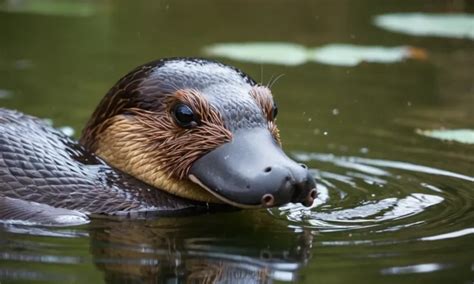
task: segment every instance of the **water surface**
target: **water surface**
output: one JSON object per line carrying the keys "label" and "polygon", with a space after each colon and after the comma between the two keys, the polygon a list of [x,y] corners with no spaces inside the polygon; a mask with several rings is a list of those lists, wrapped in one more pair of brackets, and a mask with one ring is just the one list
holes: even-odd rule
{"label": "water surface", "polygon": [[339,66],[309,61],[293,65],[248,62],[220,57],[215,58],[243,69],[259,82],[270,84],[279,107],[278,121],[285,150],[294,158],[309,165],[318,181],[318,200],[311,209],[291,204],[278,209],[221,213],[202,216],[140,220],[95,219],[89,225],[67,228],[50,228],[3,224],[0,229],[0,283],[54,282],[67,283],[123,282],[262,283],[295,281],[306,283],[474,283],[474,146],[466,138],[449,140],[423,135],[426,131],[474,129],[474,41],[469,37],[432,34],[403,33],[404,28],[384,29],[375,24],[384,15],[427,15],[460,14],[473,17],[474,7],[470,1],[394,1],[383,3],[374,0],[346,1],[135,1],[37,1],[0,1],[0,105],[45,118],[77,135],[100,99],[119,77],[137,65],[157,58],[175,56],[206,56],[207,47],[222,43],[283,42],[311,48],[332,45],[382,47],[410,46],[422,51],[424,56],[411,57],[387,63],[361,62],[352,66]]}

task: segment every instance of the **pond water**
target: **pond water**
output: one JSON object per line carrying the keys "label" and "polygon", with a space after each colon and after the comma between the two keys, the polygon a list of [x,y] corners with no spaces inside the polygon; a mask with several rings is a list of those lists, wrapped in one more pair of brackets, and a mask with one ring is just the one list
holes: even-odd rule
{"label": "pond water", "polygon": [[[208,56],[239,67],[260,82],[271,85],[280,110],[278,121],[285,150],[294,158],[310,165],[318,182],[318,200],[311,209],[291,204],[278,209],[221,213],[202,216],[140,220],[95,219],[88,225],[66,228],[49,228],[4,224],[0,226],[0,283],[58,282],[63,283],[137,282],[156,283],[260,283],[293,281],[311,283],[474,283],[474,78],[473,1],[433,1],[265,1],[62,1],[0,0],[0,105],[51,120],[55,126],[77,135],[100,99],[119,77],[134,67],[157,58],[180,56]],[[403,56],[392,55],[401,47]],[[209,48],[222,47],[219,54]],[[464,16],[451,19],[446,14]]]}

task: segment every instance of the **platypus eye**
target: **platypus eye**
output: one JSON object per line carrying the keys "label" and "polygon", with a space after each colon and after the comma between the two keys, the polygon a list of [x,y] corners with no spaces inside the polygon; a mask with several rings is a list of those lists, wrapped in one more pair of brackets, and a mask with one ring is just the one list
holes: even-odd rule
{"label": "platypus eye", "polygon": [[178,103],[173,107],[172,112],[173,116],[175,120],[178,125],[184,128],[190,128],[194,127],[198,125],[199,120],[190,107],[182,103]]}
{"label": "platypus eye", "polygon": [[278,108],[276,104],[274,102],[272,110],[272,119],[273,121],[276,117],[278,113]]}

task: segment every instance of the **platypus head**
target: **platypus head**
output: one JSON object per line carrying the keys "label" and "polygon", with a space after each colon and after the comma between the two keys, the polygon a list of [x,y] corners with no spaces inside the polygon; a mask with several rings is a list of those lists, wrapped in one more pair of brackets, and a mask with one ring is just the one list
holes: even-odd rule
{"label": "platypus head", "polygon": [[83,132],[81,143],[113,166],[155,187],[185,198],[207,202],[226,203],[241,208],[278,206],[289,202],[302,203],[308,207],[312,204],[316,194],[314,181],[305,165],[299,164],[285,155],[281,148],[279,135],[275,122],[277,109],[269,88],[259,85],[247,75],[232,67],[216,62],[202,59],[182,58],[173,58],[155,61],[139,67],[121,79],[104,97]]}

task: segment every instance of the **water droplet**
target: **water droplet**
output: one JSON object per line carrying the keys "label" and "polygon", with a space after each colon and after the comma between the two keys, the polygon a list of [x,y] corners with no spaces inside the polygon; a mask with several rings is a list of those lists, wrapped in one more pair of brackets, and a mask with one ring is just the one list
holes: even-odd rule
{"label": "water droplet", "polygon": [[64,126],[57,129],[59,130],[64,134],[70,137],[74,135],[75,131],[72,127],[68,126]]}

